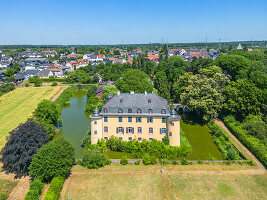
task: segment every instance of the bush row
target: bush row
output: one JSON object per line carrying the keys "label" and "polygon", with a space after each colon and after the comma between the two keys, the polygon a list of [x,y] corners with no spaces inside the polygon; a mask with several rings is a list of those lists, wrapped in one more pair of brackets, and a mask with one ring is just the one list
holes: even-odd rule
{"label": "bush row", "polygon": [[267,148],[260,140],[249,135],[246,130],[243,129],[239,122],[236,121],[234,116],[226,116],[228,117],[224,117],[223,120],[225,124],[232,133],[249,149],[262,163],[266,168],[267,165]]}
{"label": "bush row", "polygon": [[8,195],[1,193],[0,194],[0,200],[7,200],[8,199]]}
{"label": "bush row", "polygon": [[34,200],[39,199],[39,198],[41,194],[45,184],[38,179],[36,179],[32,182],[31,182],[30,186],[29,191],[26,196],[25,199],[26,200]]}
{"label": "bush row", "polygon": [[179,147],[168,145],[160,141],[156,140],[149,141],[145,140],[141,142],[137,141],[138,140],[127,141],[123,141],[115,137],[112,137],[106,141],[107,148],[113,151],[126,152],[133,154],[136,158],[142,158],[145,153],[149,154],[150,156],[154,156],[157,158],[164,158],[173,159],[179,157],[186,157],[191,151],[191,146],[185,137],[181,136],[181,144]]}
{"label": "bush row", "polygon": [[217,126],[213,120],[210,120],[207,124],[208,126],[212,131],[214,143],[216,144],[218,148],[222,153],[224,158],[227,159],[232,160],[236,160],[240,159],[239,152],[233,145],[229,140],[228,136],[225,135],[222,129],[218,126]]}
{"label": "bush row", "polygon": [[44,82],[56,82],[54,81],[59,82],[66,82],[66,79],[64,78],[53,78],[49,77],[51,78],[42,78],[40,79]]}
{"label": "bush row", "polygon": [[45,200],[58,200],[60,196],[61,190],[63,186],[64,182],[64,178],[60,176],[58,177],[54,177],[51,182],[49,188],[46,193],[44,199]]}
{"label": "bush row", "polygon": [[65,105],[68,100],[69,102],[69,100],[73,94],[77,89],[77,87],[75,86],[71,86],[73,87],[69,87],[63,91],[63,93],[56,99],[54,103],[60,107],[62,109],[64,105]]}

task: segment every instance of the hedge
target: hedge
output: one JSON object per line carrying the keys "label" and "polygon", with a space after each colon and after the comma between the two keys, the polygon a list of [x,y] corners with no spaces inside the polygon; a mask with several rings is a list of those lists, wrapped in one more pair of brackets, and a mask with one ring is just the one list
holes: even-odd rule
{"label": "hedge", "polygon": [[64,90],[62,94],[55,100],[55,104],[59,106],[62,109],[64,105],[65,105],[68,100],[69,102],[69,100],[73,94],[77,89],[77,87],[75,86],[71,86],[73,87],[70,87]]}
{"label": "hedge", "polygon": [[236,160],[240,159],[239,152],[229,140],[228,136],[225,135],[223,130],[212,120],[210,120],[207,124],[207,125],[212,131],[212,136],[214,143],[215,143],[225,159]]}
{"label": "hedge", "polygon": [[51,182],[49,188],[46,193],[44,199],[45,200],[58,200],[60,196],[61,190],[63,186],[64,182],[64,178],[60,176],[58,177],[54,177]]}
{"label": "hedge", "polygon": [[113,151],[125,152],[133,154],[136,158],[140,158],[144,156],[147,152],[150,156],[153,156],[157,158],[163,158],[174,159],[178,157],[186,157],[190,152],[191,154],[191,145],[183,135],[182,131],[181,130],[181,144],[179,147],[175,146],[167,145],[161,141],[155,140],[150,141],[144,140],[140,142],[136,140],[128,141],[123,141],[113,136],[109,139],[107,140],[106,144],[107,148]]}
{"label": "hedge", "polygon": [[32,182],[31,182],[30,186],[29,191],[26,196],[25,199],[26,200],[34,200],[39,199],[39,198],[41,194],[45,184],[38,179],[36,179]]}
{"label": "hedge", "polygon": [[66,82],[66,78],[42,78],[40,79],[44,82],[55,82],[53,81],[60,82]]}
{"label": "hedge", "polygon": [[224,123],[231,132],[233,134],[253,153],[261,162],[266,168],[267,164],[267,147],[258,139],[251,136],[247,134],[247,131],[242,128],[239,122],[237,122],[233,116],[228,116],[223,118]]}

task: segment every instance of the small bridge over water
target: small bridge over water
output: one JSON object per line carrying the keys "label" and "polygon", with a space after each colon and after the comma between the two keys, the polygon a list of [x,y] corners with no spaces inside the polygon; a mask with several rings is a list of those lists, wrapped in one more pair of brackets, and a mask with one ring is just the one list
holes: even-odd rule
{"label": "small bridge over water", "polygon": [[174,108],[177,112],[180,111],[184,111],[182,112],[186,111],[187,107],[184,105],[177,103],[173,103],[175,104],[172,104]]}

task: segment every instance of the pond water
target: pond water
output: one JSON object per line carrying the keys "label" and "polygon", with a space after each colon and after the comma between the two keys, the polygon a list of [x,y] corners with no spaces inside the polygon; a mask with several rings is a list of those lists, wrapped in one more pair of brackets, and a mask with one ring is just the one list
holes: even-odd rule
{"label": "pond water", "polygon": [[192,152],[187,158],[191,160],[196,160],[200,159],[204,160],[211,159],[222,160],[223,158],[222,154],[221,153],[214,142],[212,138],[211,131],[206,124],[202,124],[191,114],[185,114],[187,115],[182,115],[181,124],[181,128],[192,147]]}
{"label": "pond water", "polygon": [[63,121],[62,126],[59,131],[58,135],[55,136],[54,139],[59,137],[62,136],[67,139],[72,143],[73,143],[76,149],[75,156],[75,158],[80,158],[82,153],[81,142],[82,138],[87,134],[90,129],[90,119],[89,115],[84,112],[86,105],[87,95],[86,97],[87,92],[82,90],[77,90],[72,96],[70,100],[70,106],[64,108],[62,112],[61,117]]}

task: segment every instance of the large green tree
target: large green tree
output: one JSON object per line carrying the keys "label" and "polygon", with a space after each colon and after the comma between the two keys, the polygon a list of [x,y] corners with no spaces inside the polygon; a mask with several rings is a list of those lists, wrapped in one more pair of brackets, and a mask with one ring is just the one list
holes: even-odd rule
{"label": "large green tree", "polygon": [[222,73],[222,71],[218,66],[213,66],[200,70],[200,74],[193,75],[192,73],[185,73],[185,75],[180,77],[175,87],[181,88],[181,96],[180,94],[181,103],[187,106],[188,109],[192,111],[196,111],[203,116],[203,119],[206,120],[211,116],[213,117],[217,117],[219,111],[223,108],[223,104],[224,100],[223,91],[225,87],[230,81],[228,77]]}
{"label": "large green tree", "polygon": [[132,90],[138,93],[142,93],[146,91],[150,93],[153,91],[153,86],[148,75],[144,72],[141,71],[137,69],[130,69],[123,73],[122,77],[117,80],[116,83],[117,88],[122,92],[128,93]]}
{"label": "large green tree", "polygon": [[168,82],[168,80],[165,72],[164,71],[160,71],[156,73],[155,78],[155,87],[158,91],[158,94],[162,97],[168,100],[170,100],[170,86]]}
{"label": "large green tree", "polygon": [[251,82],[247,79],[240,79],[235,82],[231,82],[231,84],[226,87],[224,92],[226,100],[224,104],[224,107],[228,112],[233,113],[241,117],[244,117],[250,114],[259,114],[264,103],[263,100],[263,94],[261,90],[253,83]]}
{"label": "large green tree", "polygon": [[29,170],[29,174],[35,179],[39,179],[44,182],[48,182],[52,180],[53,177],[61,176],[65,177],[68,175],[71,168],[74,163],[74,153],[75,149],[73,145],[67,140],[62,137],[54,141],[52,141],[42,147],[34,157],[30,165]]}

